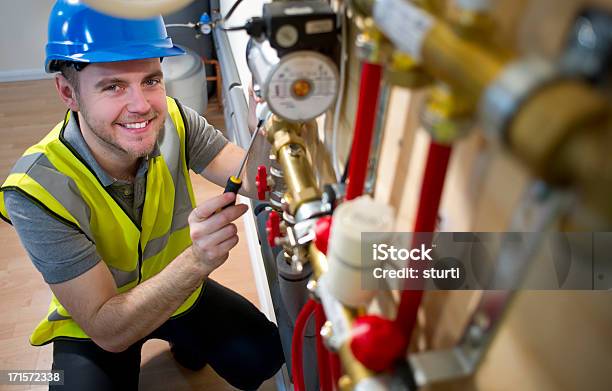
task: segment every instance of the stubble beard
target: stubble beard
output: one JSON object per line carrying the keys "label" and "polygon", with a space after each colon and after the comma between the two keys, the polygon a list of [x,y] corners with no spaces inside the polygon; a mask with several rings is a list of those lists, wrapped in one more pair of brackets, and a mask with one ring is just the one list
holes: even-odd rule
{"label": "stubble beard", "polygon": [[[121,145],[112,138],[111,134],[105,131],[105,125],[100,123],[90,121],[90,117],[88,114],[88,109],[81,104],[80,110],[83,118],[90,130],[99,141],[113,153],[117,155],[124,155],[131,159],[137,159],[142,158],[150,154],[154,150],[156,142],[152,143],[146,150],[138,150],[130,148],[127,148]],[[151,131],[155,133],[155,140],[157,141],[162,128],[165,122],[162,122],[153,129]],[[135,143],[141,142],[145,138],[143,137],[136,140]],[[157,112],[154,118],[156,120],[159,118],[160,114]],[[114,126],[114,124],[110,124],[110,126]]]}

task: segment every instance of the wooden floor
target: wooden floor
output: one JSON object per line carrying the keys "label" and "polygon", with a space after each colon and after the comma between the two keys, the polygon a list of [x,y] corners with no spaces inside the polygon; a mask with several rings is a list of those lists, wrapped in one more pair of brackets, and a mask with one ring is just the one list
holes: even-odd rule
{"label": "wooden floor", "polygon": [[[0,315],[0,370],[23,369],[51,369],[51,345],[38,348],[29,345],[28,336],[39,321],[46,313],[50,298],[50,291],[22,248],[15,232],[8,224],[0,222]],[[4,181],[13,164],[26,148],[41,139],[63,116],[65,109],[57,96],[51,80],[0,83],[0,179]],[[167,342],[152,339],[143,346],[140,390],[235,390],[208,367],[196,373],[178,366],[169,354]],[[256,289],[249,259],[243,222],[238,220],[240,242],[230,255],[230,259],[211,275],[214,279],[236,291],[258,305]],[[192,175],[196,196],[199,202],[220,193],[222,189],[196,175]],[[209,104],[209,113],[205,116],[217,128],[224,129],[223,117],[214,99]],[[0,390],[37,389],[46,389],[46,387],[24,387],[0,385]],[[262,386],[262,390],[274,390],[273,381],[269,380]]]}

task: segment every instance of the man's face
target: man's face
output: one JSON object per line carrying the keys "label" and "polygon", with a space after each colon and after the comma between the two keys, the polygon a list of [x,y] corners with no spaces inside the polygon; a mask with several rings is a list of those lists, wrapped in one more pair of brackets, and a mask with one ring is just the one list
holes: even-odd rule
{"label": "man's face", "polygon": [[79,82],[77,98],[79,111],[86,124],[81,124],[82,131],[91,148],[100,153],[108,153],[132,159],[145,156],[152,151],[164,122],[167,105],[160,60],[157,58],[122,62],[90,64],[78,73]]}

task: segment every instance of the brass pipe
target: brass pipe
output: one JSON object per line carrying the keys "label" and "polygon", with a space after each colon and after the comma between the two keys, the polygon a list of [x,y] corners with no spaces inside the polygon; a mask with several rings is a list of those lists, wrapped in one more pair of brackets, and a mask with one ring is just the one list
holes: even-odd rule
{"label": "brass pipe", "polygon": [[[592,127],[593,123],[602,123],[607,114],[608,105],[605,99],[596,93],[588,86],[577,80],[562,80],[543,88],[531,96],[521,107],[510,125],[508,133],[508,142],[512,150],[538,175],[555,182],[566,181],[568,170],[572,170],[572,166],[563,167],[563,173],[558,170],[557,164],[561,157],[558,152],[561,145],[568,142],[579,133],[584,133],[583,129]],[[572,155],[571,146],[567,144],[564,154]]]}
{"label": "brass pipe", "polygon": [[512,149],[536,174],[553,183],[576,186],[586,202],[612,221],[612,204],[609,200],[612,189],[612,160],[609,155],[612,148],[612,108],[605,98],[583,82],[576,80],[563,80],[543,88],[531,97],[521,108],[511,123],[508,134],[508,141]]}
{"label": "brass pipe", "polygon": [[[374,376],[374,373],[362,365],[353,355],[350,345],[350,338],[339,347],[338,353],[345,373],[348,377],[352,386],[353,387],[363,380]],[[308,255],[312,268],[314,277],[317,281],[327,270],[328,264],[326,256],[318,250],[315,244],[311,243],[308,249]],[[345,323],[351,327],[354,322],[355,318],[359,315],[358,310],[342,306],[339,314],[333,315],[336,317],[341,317]]]}
{"label": "brass pipe", "polygon": [[488,7],[477,9],[466,9],[462,7],[455,1],[452,1],[448,8],[445,19],[449,22],[453,29],[459,36],[472,42],[478,43],[490,49],[491,38],[495,28],[495,24]]}
{"label": "brass pipe", "polygon": [[[609,199],[612,192],[612,161],[609,157],[612,149],[612,116],[607,119],[606,132],[598,131],[603,125],[598,124],[590,129],[582,129],[573,137],[571,142],[562,146],[559,154],[561,162],[566,164],[573,177],[580,178],[584,203],[606,218],[608,222],[612,221],[612,204]],[[612,112],[612,107],[607,109]]]}
{"label": "brass pipe", "polygon": [[[364,379],[370,378],[375,376],[375,374],[360,363],[353,355],[350,345],[350,339],[342,344],[338,352],[341,363],[345,373],[350,379],[353,387],[360,383]],[[343,307],[343,312],[342,316],[346,318],[351,326],[357,314],[345,307]]]}
{"label": "brass pipe", "polygon": [[[500,52],[487,49],[481,44],[481,40],[473,41],[467,36],[458,35],[456,29],[468,31],[470,26],[454,27],[444,21],[445,9],[438,0],[420,0],[413,4],[402,1],[405,13],[409,14],[420,12],[427,21],[423,20],[423,25],[418,26],[416,22],[408,20],[407,22],[414,26],[416,36],[422,32],[417,31],[429,25],[419,46],[419,52],[408,52],[429,75],[448,84],[462,96],[470,100],[471,105],[475,105],[483,92],[499,75],[507,61],[507,55],[501,55]],[[396,32],[397,26],[391,25],[379,19],[377,27],[391,39],[391,43],[398,48],[406,48],[405,44],[406,38]],[[383,18],[394,11],[388,11],[378,17]],[[473,30],[479,30],[488,26],[474,26]],[[474,18],[473,23],[481,23]]]}
{"label": "brass pipe", "polygon": [[411,0],[414,4],[430,13],[439,17],[444,17],[446,6],[446,0]]}
{"label": "brass pipe", "polygon": [[444,81],[460,91],[462,95],[469,99],[471,103],[476,104],[484,90],[497,78],[504,66],[504,61],[481,48],[477,43],[472,43],[457,36],[450,27],[444,23],[438,22],[432,28],[425,38],[422,49],[422,59],[424,68],[436,78]]}
{"label": "brass pipe", "polygon": [[306,146],[304,141],[300,134],[302,124],[290,122],[283,119],[274,114],[269,120],[267,126],[269,140],[272,145],[271,152],[279,162],[284,172],[284,179],[288,193],[285,198],[289,206],[289,212],[294,215],[299,207],[306,202],[316,200],[321,198],[321,193],[318,187],[312,166],[308,160],[306,150]]}
{"label": "brass pipe", "polygon": [[312,267],[314,279],[317,280],[328,270],[328,264],[326,256],[320,251],[318,249],[314,243],[309,244],[309,259]]}
{"label": "brass pipe", "polygon": [[[465,92],[465,85],[462,89],[453,84],[437,83],[432,89],[427,100],[427,105],[422,115],[422,121],[424,126],[436,142],[449,145],[456,141],[473,128],[475,122],[474,117],[479,91],[471,91]],[[448,21],[448,29],[441,27],[439,34],[445,34],[447,42],[451,42],[456,48],[458,43],[466,43],[475,44],[482,48],[492,34],[494,28],[490,14],[484,9],[479,10],[465,9],[452,1],[445,13],[443,7],[436,8],[430,1],[425,1],[421,7],[440,18]],[[467,49],[458,49],[464,51]]]}
{"label": "brass pipe", "polygon": [[[610,145],[610,106],[606,99],[585,83],[579,81],[556,79],[534,86],[527,97],[517,97],[517,108],[512,118],[495,131],[500,133],[512,152],[533,171],[544,179],[553,183],[572,185],[599,211],[612,218],[612,208],[601,194],[609,194],[612,187],[612,175],[597,168],[611,166],[608,150],[601,145]],[[417,52],[410,53],[420,60],[420,64],[427,73],[449,85],[452,91],[466,101],[468,107],[482,103],[483,92],[496,83],[507,69],[511,55],[461,36],[450,24],[431,14],[422,14],[424,25],[431,23]],[[394,34],[393,26],[380,21],[379,28],[391,36],[393,43],[399,47],[403,44],[402,37]],[[418,7],[405,1],[402,6],[416,14]]]}

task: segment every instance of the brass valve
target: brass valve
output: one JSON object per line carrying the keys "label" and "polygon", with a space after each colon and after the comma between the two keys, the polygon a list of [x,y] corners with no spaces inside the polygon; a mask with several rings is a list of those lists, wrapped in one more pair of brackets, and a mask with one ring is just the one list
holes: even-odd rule
{"label": "brass valve", "polygon": [[484,46],[489,46],[491,42],[490,38],[494,30],[494,21],[491,16],[490,12],[483,10],[475,10],[462,8],[454,2],[447,10],[446,18],[456,33],[460,36],[472,42],[480,43]]}
{"label": "brass valve", "polygon": [[451,144],[467,134],[474,124],[474,104],[468,99],[461,96],[459,92],[443,84],[438,84],[431,90],[421,116],[422,121],[425,128],[436,142],[444,144]]}
{"label": "brass valve", "polygon": [[269,119],[266,127],[268,139],[272,145],[271,152],[273,156],[280,164],[283,170],[285,183],[287,187],[287,192],[284,197],[288,204],[290,213],[294,215],[301,205],[307,202],[320,199],[321,195],[312,166],[308,160],[306,152],[306,145],[301,135],[301,127],[304,125],[298,123],[287,121],[273,114]]}
{"label": "brass valve", "polygon": [[561,80],[543,88],[528,99],[521,107],[508,128],[508,142],[512,151],[538,175],[555,184],[576,186],[578,191],[590,205],[612,221],[612,205],[609,200],[612,193],[612,160],[609,152],[612,147],[612,108],[604,97],[582,82],[574,80]]}
{"label": "brass valve", "polygon": [[421,88],[430,85],[434,80],[425,71],[421,65],[416,62],[408,55],[402,52],[396,50],[392,52],[389,64],[385,68],[384,73],[385,82],[395,86],[414,89]]}
{"label": "brass valve", "polygon": [[388,41],[375,25],[373,19],[368,17],[361,20],[360,26],[361,32],[357,35],[356,42],[357,53],[359,58],[364,61],[371,63],[382,63],[387,62],[387,58],[393,49]]}
{"label": "brass valve", "polygon": [[[355,358],[350,347],[350,339],[342,342],[340,346],[336,347],[342,363],[345,374],[340,381],[340,389],[345,390],[353,389],[357,384],[363,380],[374,376],[374,373],[368,369]],[[312,266],[315,279],[319,279],[328,268],[327,263],[328,261],[326,256],[318,250],[315,244],[311,243],[308,248],[308,257],[309,261]],[[360,314],[360,310],[353,309],[343,306],[338,307],[337,319],[341,319],[349,328],[352,325],[356,317]]]}

